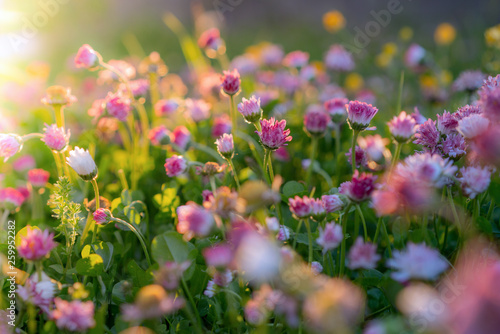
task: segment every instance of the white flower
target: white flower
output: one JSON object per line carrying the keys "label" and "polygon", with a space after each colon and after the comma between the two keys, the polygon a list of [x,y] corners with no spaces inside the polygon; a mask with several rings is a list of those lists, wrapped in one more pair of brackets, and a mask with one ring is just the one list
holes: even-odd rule
{"label": "white flower", "polygon": [[459,121],[457,129],[459,133],[463,135],[465,138],[469,139],[473,138],[482,133],[488,128],[489,124],[489,120],[481,115],[477,114],[473,114],[467,117],[466,117]]}
{"label": "white flower", "polygon": [[80,177],[86,181],[90,181],[96,177],[98,172],[97,167],[93,159],[88,150],[84,150],[83,148],[75,147],[75,149],[69,152],[70,157],[67,157],[67,162],[75,171]]}

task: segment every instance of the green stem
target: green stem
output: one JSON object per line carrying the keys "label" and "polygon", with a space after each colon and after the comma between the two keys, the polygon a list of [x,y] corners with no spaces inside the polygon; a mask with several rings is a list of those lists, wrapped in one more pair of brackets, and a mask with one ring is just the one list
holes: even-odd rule
{"label": "green stem", "polygon": [[391,168],[391,172],[395,165],[396,165],[398,160],[399,160],[400,152],[401,154],[402,144],[399,142],[397,142],[395,151],[394,155],[392,159]]}
{"label": "green stem", "polygon": [[270,160],[271,150],[267,149],[265,149],[263,165],[263,169],[264,173],[268,179],[268,182],[271,184],[273,180],[270,176],[270,173],[268,173],[268,166],[270,165],[269,160]]}
{"label": "green stem", "polygon": [[392,257],[392,253],[391,244],[388,232],[387,231],[386,225],[383,223],[382,222],[382,227],[384,234],[386,238],[387,245],[387,249],[390,257]]}
{"label": "green stem", "polygon": [[230,95],[230,113],[232,124],[232,133],[234,138],[236,138],[237,124],[237,119],[236,108],[234,99],[234,95]]}
{"label": "green stem", "polygon": [[308,236],[308,262],[311,263],[312,263],[313,259],[313,242],[311,229],[309,219],[305,219],[305,225],[307,230]]}
{"label": "green stem", "polygon": [[489,208],[487,214],[487,219],[490,220],[494,210],[495,206],[495,202],[493,198],[491,198],[491,200]]}
{"label": "green stem", "polygon": [[368,236],[366,222],[364,216],[360,207],[358,203],[356,206],[356,208],[358,213],[361,219],[363,227],[364,235],[364,241],[367,242],[368,240]]}
{"label": "green stem", "polygon": [[190,303],[196,318],[196,324],[194,324],[197,332],[201,334],[202,332],[203,334],[202,325],[202,321],[197,308],[194,300],[186,283],[183,277],[181,280],[183,290]]}
{"label": "green stem", "polygon": [[153,72],[149,73],[150,92],[151,106],[152,110],[151,111],[151,116],[153,125],[156,118],[154,107],[159,100],[158,81],[157,73]]}
{"label": "green stem", "polygon": [[401,71],[400,78],[399,86],[397,103],[395,112],[398,114],[401,112],[401,105],[402,97],[404,82],[404,71]]}
{"label": "green stem", "polygon": [[212,191],[212,192],[215,197],[217,187],[216,186],[215,178],[214,176],[210,176],[209,178]]}
{"label": "green stem", "polygon": [[59,177],[63,176],[63,170],[62,168],[60,156],[58,152],[56,151],[52,151],[52,152],[56,165],[58,176]]}
{"label": "green stem", "polygon": [[452,208],[452,212],[454,217],[455,223],[456,224],[458,229],[461,230],[461,223],[456,209],[452,194],[451,189],[451,187],[447,187],[448,196],[449,198],[450,204]]}
{"label": "green stem", "polygon": [[377,244],[378,240],[379,233],[381,228],[381,224],[383,223],[382,221],[382,217],[379,217],[377,224],[375,235],[373,239],[373,243],[376,244]]}
{"label": "green stem", "polygon": [[65,128],[64,109],[62,105],[52,105],[52,106],[54,110],[55,118],[57,127],[62,128],[60,127]]}
{"label": "green stem", "polygon": [[351,155],[352,167],[352,173],[355,174],[353,173],[357,170],[356,165],[356,152],[355,147],[356,149],[356,144],[357,138],[359,134],[359,130],[353,130],[352,143]]}
{"label": "green stem", "polygon": [[237,186],[237,190],[240,191],[240,183],[238,177],[237,172],[232,161],[232,159],[228,159],[228,162],[232,170],[235,181]]}
{"label": "green stem", "polygon": [[121,219],[113,217],[112,220],[125,226],[129,228],[136,236],[139,240],[143,249],[143,251],[145,255],[149,266],[153,265],[152,264],[146,244],[142,235],[132,224]]}
{"label": "green stem", "polygon": [[421,227],[424,240],[425,241],[430,245],[430,243],[429,239],[427,226],[428,224],[428,216],[425,212],[422,221],[422,225]]}
{"label": "green stem", "polygon": [[302,225],[302,221],[304,220],[300,219],[298,222],[298,223],[295,233],[294,240],[292,248],[295,250],[296,248],[296,246],[298,235],[300,231]]}
{"label": "green stem", "polygon": [[[100,200],[99,189],[97,183],[96,178],[95,178],[91,180],[95,195],[95,203],[96,211],[100,209]],[[96,237],[98,228],[98,224],[95,224],[94,222],[94,229],[91,243],[94,244],[95,242]]]}
{"label": "green stem", "polygon": [[311,151],[310,162],[309,166],[307,170],[306,178],[305,183],[306,181],[306,187],[309,186],[311,179],[313,168],[317,150],[318,144],[318,137],[313,135],[311,139]]}
{"label": "green stem", "polygon": [[341,279],[344,274],[345,266],[346,245],[346,239],[347,221],[347,217],[352,204],[350,202],[349,204],[344,212],[343,217],[338,218],[343,220],[342,221],[342,231],[343,235],[341,245],[341,252],[340,256],[341,258],[340,263],[339,276]]}

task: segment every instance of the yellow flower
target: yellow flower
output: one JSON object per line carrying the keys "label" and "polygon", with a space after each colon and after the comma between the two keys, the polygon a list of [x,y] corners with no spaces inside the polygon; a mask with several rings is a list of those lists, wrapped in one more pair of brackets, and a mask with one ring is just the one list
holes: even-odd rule
{"label": "yellow flower", "polygon": [[490,28],[485,31],[485,37],[487,45],[492,46],[493,46],[500,49],[500,24]]}
{"label": "yellow flower", "polygon": [[378,54],[375,60],[378,67],[384,68],[388,66],[391,62],[393,57],[385,53],[381,53],[379,54]]}
{"label": "yellow flower", "polygon": [[439,87],[439,84],[437,79],[435,76],[427,74],[420,76],[420,85],[424,88],[435,88]]}
{"label": "yellow flower", "polygon": [[439,45],[447,45],[451,44],[454,40],[456,36],[456,31],[454,27],[450,24],[448,23],[441,23],[436,29],[434,34],[434,38],[435,42]]}
{"label": "yellow flower", "polygon": [[50,65],[44,62],[40,62],[36,61],[38,62],[33,62],[28,65],[26,69],[26,71],[30,76],[39,78],[43,79],[47,79],[50,73]]}
{"label": "yellow flower", "polygon": [[440,76],[439,78],[441,83],[445,86],[447,86],[452,82],[453,78],[453,77],[450,71],[446,70],[442,70],[444,71],[441,71]]}
{"label": "yellow flower", "polygon": [[257,44],[248,46],[245,50],[245,54],[246,53],[253,56],[258,57],[263,49],[268,46],[272,44],[266,41],[264,41]]}
{"label": "yellow flower", "polygon": [[399,37],[401,40],[406,41],[410,40],[413,36],[413,31],[410,27],[406,26],[402,28],[399,33]]}
{"label": "yellow flower", "polygon": [[327,12],[323,16],[323,24],[325,28],[328,32],[334,33],[344,28],[346,23],[343,14],[339,11],[335,10]]}
{"label": "yellow flower", "polygon": [[396,44],[391,42],[389,43],[384,44],[382,51],[383,53],[387,55],[392,56],[396,54],[398,50]]}
{"label": "yellow flower", "polygon": [[351,73],[346,77],[345,81],[345,85],[346,89],[350,91],[355,92],[359,90],[363,87],[364,83],[363,79],[360,74],[355,73]]}

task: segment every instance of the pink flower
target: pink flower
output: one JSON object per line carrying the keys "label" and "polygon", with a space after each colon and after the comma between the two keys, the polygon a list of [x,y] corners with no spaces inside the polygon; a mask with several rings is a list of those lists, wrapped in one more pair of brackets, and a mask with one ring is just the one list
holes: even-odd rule
{"label": "pink flower", "polygon": [[284,66],[289,67],[297,68],[305,66],[308,63],[309,59],[309,54],[305,52],[298,50],[297,51],[293,51],[287,54],[284,58],[282,62]]}
{"label": "pink flower", "polygon": [[220,269],[228,267],[231,263],[233,259],[233,253],[234,251],[230,245],[225,243],[219,243],[212,247],[206,248],[202,252],[206,262],[207,266],[215,267]]}
{"label": "pink flower", "polygon": [[21,192],[13,188],[7,187],[9,188],[4,188],[0,189],[0,207],[2,207],[7,210],[12,211],[16,210],[18,208],[22,205],[25,200],[25,198]]}
{"label": "pink flower", "polygon": [[24,200],[27,200],[30,196],[31,193],[27,186],[19,186],[15,189],[22,195]]}
{"label": "pink flower", "polygon": [[212,191],[208,190],[203,190],[202,192],[203,202],[210,202],[212,201],[214,196],[213,195]]}
{"label": "pink flower", "polygon": [[234,145],[233,138],[232,134],[225,134],[220,137],[220,138],[216,140],[215,144],[217,145],[217,150],[221,156],[227,159],[231,159],[234,153]]}
{"label": "pink flower", "polygon": [[281,46],[273,44],[269,44],[271,45],[267,45],[262,48],[260,53],[260,57],[263,63],[268,66],[276,66],[282,63],[284,55],[284,52]]}
{"label": "pink flower", "polygon": [[166,163],[164,165],[166,172],[167,176],[172,177],[176,177],[182,175],[187,169],[187,162],[182,156],[174,155],[171,157],[166,159]]}
{"label": "pink flower", "polygon": [[215,224],[214,219],[212,215],[209,211],[198,205],[193,202],[189,202],[185,205],[179,206],[176,210],[178,218],[177,230],[180,234],[184,234],[188,240],[194,236],[201,237],[205,237],[209,235]]}
{"label": "pink flower", "polygon": [[415,135],[415,139],[413,143],[421,145],[428,149],[429,151],[434,152],[438,144],[440,139],[440,135],[435,125],[435,121],[428,119],[425,123],[419,126]]}
{"label": "pink flower", "polygon": [[93,213],[93,218],[96,223],[100,225],[109,223],[110,222],[112,218],[112,214],[111,213],[108,209],[102,208],[100,208]]}
{"label": "pink flower", "polygon": [[121,121],[126,121],[127,118],[132,109],[131,108],[131,103],[130,99],[122,95],[120,92],[116,93],[109,92],[106,98],[106,106],[108,113],[116,118]]}
{"label": "pink flower", "polygon": [[223,134],[227,134],[231,133],[232,126],[231,121],[228,115],[226,114],[221,114],[223,115],[216,116],[214,119],[212,129],[212,136],[215,137],[219,137],[223,135]]}
{"label": "pink flower", "polygon": [[317,199],[311,198],[310,201],[311,212],[311,216],[315,221],[319,222],[323,220],[325,218],[326,214],[326,210],[324,205],[321,199]]}
{"label": "pink flower", "polygon": [[459,180],[461,184],[462,190],[466,196],[472,199],[476,197],[477,195],[482,193],[488,189],[492,172],[490,168],[486,167],[483,168],[479,167],[474,167],[462,167],[460,170],[462,176]]}
{"label": "pink flower", "polygon": [[193,99],[189,98],[185,100],[185,106],[188,113],[192,120],[197,123],[204,120],[208,119],[210,116],[210,112],[211,104],[204,101],[200,99]]}
{"label": "pink flower", "polygon": [[330,118],[328,114],[324,112],[321,108],[310,108],[307,112],[304,119],[304,125],[306,130],[310,135],[315,136],[323,135],[327,128]]}
{"label": "pink flower", "polygon": [[279,161],[286,162],[290,161],[290,155],[284,145],[273,152],[274,153],[274,157]]}
{"label": "pink flower", "polygon": [[157,102],[154,106],[154,108],[156,116],[160,117],[167,116],[172,114],[178,109],[179,105],[178,101],[175,99],[162,99]]}
{"label": "pink flower", "polygon": [[91,108],[88,109],[87,113],[90,117],[94,117],[94,121],[101,116],[104,112],[106,103],[105,99],[98,99],[94,101],[93,102]]}
{"label": "pink flower", "polygon": [[332,213],[341,210],[344,204],[338,195],[323,195],[321,199],[323,203],[323,205],[327,213]]}
{"label": "pink flower", "polygon": [[170,134],[170,141],[177,146],[182,150],[185,150],[191,138],[191,135],[189,131],[186,127],[181,125],[182,126],[177,126]]}
{"label": "pink flower", "polygon": [[467,139],[471,139],[485,132],[485,131],[489,126],[490,123],[488,119],[478,114],[473,114],[471,115],[459,120],[457,130]]}
{"label": "pink flower", "polygon": [[468,70],[462,72],[459,76],[454,82],[452,86],[453,90],[458,91],[462,91],[473,92],[482,86],[486,75],[478,70]]}
{"label": "pink flower", "polygon": [[119,85],[119,89],[122,93],[122,94],[126,95],[129,93],[128,88],[129,86],[132,94],[135,98],[144,97],[146,96],[149,90],[149,80],[147,79],[136,79],[138,80],[133,80],[129,81],[128,87],[126,84],[122,83]]}
{"label": "pink flower", "polygon": [[318,275],[323,271],[323,267],[318,261],[314,261],[312,262],[311,263],[311,268],[312,272],[316,275]]}
{"label": "pink flower", "polygon": [[292,140],[289,129],[285,130],[286,124],[286,120],[276,121],[273,117],[268,120],[264,119],[260,121],[262,131],[256,131],[260,138],[262,145],[266,148],[270,150],[275,150],[283,146],[286,146],[288,142]]}
{"label": "pink flower", "polygon": [[326,68],[336,71],[348,72],[354,70],[355,64],[351,53],[345,49],[342,45],[336,44],[331,46],[326,55],[324,60]]}
{"label": "pink flower", "polygon": [[489,128],[484,132],[480,135],[474,138],[474,151],[478,154],[480,158],[486,162],[494,165],[500,168],[500,126],[496,125]]}
{"label": "pink flower", "polygon": [[291,229],[284,225],[280,225],[278,231],[278,232],[276,235],[276,239],[283,242],[289,240],[291,236]]}
{"label": "pink flower", "polygon": [[423,67],[424,59],[426,55],[426,50],[422,47],[419,45],[414,43],[409,47],[404,56],[404,61],[406,65],[407,66],[414,70],[418,71],[422,69]]}
{"label": "pink flower", "polygon": [[39,307],[42,311],[48,315],[50,315],[50,307],[52,303],[56,289],[55,283],[52,283],[44,273],[42,273],[42,280],[38,282],[38,275],[34,275],[30,278],[25,281],[24,285],[17,285],[17,294],[24,302],[33,304]]}
{"label": "pink flower", "polygon": [[388,151],[385,145],[389,144],[389,139],[383,138],[379,135],[371,135],[373,136],[358,137],[358,142],[359,146],[366,154],[366,159],[380,163],[384,162],[382,159],[388,155]]}
{"label": "pink flower", "polygon": [[21,150],[22,146],[22,142],[21,138],[16,135],[6,134],[0,134],[0,157],[4,157],[4,162],[7,162],[7,160]]}
{"label": "pink flower", "polygon": [[35,168],[36,164],[36,162],[32,155],[23,155],[15,160],[12,164],[12,166],[16,171],[21,172],[31,169]]}
{"label": "pink flower", "polygon": [[260,106],[260,98],[257,98],[253,95],[250,99],[242,98],[242,102],[238,106],[238,111],[242,114],[244,118],[247,123],[254,123],[262,119],[262,110]]}
{"label": "pink flower", "polygon": [[353,245],[349,251],[348,258],[348,267],[353,270],[362,268],[365,269],[374,269],[377,263],[382,257],[376,253],[377,245],[370,243],[364,243],[362,237],[358,237]]}
{"label": "pink flower", "polygon": [[395,140],[401,143],[407,142],[415,133],[416,127],[416,123],[414,119],[409,115],[408,116],[404,110],[397,117],[395,116],[388,124],[391,133]]}
{"label": "pink flower", "polygon": [[60,151],[64,150],[67,146],[69,142],[70,136],[70,129],[66,133],[64,127],[59,127],[55,124],[49,125],[45,124],[44,134],[41,140],[52,150],[56,151]]}
{"label": "pink flower", "polygon": [[298,195],[293,198],[289,198],[289,202],[290,210],[296,217],[301,218],[306,218],[310,216],[312,207],[311,206],[311,200],[309,197],[305,196],[301,199]]}
{"label": "pink flower", "polygon": [[319,236],[316,241],[323,249],[323,253],[327,253],[328,251],[336,248],[339,246],[343,239],[342,227],[340,225],[332,223],[326,223],[324,230],[322,227],[318,227],[319,232]]}
{"label": "pink flower", "polygon": [[447,135],[452,133],[455,132],[458,125],[458,120],[455,116],[455,114],[450,114],[449,112],[445,111],[444,111],[443,115],[437,115],[438,120],[437,123],[437,127],[441,134]]}
{"label": "pink flower", "polygon": [[395,270],[391,275],[393,279],[399,282],[406,282],[411,279],[435,280],[438,276],[448,268],[448,263],[444,260],[442,256],[438,251],[428,247],[424,243],[420,244],[416,244],[409,242],[406,250],[393,252],[393,257],[387,261],[388,267]]}
{"label": "pink flower", "polygon": [[324,103],[324,107],[334,123],[339,123],[343,122],[346,118],[347,114],[346,110],[346,106],[348,103],[348,99],[346,98],[334,98],[328,100]]}
{"label": "pink flower", "polygon": [[58,245],[53,241],[54,234],[49,232],[48,230],[33,229],[28,225],[26,235],[22,236],[19,244],[18,249],[19,256],[29,261],[37,261],[49,255],[52,249]]}
{"label": "pink flower", "polygon": [[491,120],[497,122],[500,120],[500,87],[497,82],[497,86],[493,85],[491,87],[483,86],[479,92],[480,99],[479,100],[479,105],[485,116]]}
{"label": "pink flower", "polygon": [[216,28],[212,28],[203,32],[200,36],[198,40],[198,44],[201,49],[209,49],[217,51],[224,43],[222,39],[220,37],[220,33],[218,29]]}
{"label": "pink flower", "polygon": [[453,114],[454,116],[457,120],[457,122],[464,118],[469,116],[473,114],[481,114],[481,109],[476,105],[466,105],[462,107],[461,107],[454,113]]}
{"label": "pink flower", "polygon": [[168,144],[170,141],[170,136],[169,138],[170,133],[166,128],[164,125],[161,125],[151,129],[149,132],[148,137],[152,144],[157,146],[164,145]]}
{"label": "pink flower", "polygon": [[159,270],[154,274],[156,283],[162,286],[167,290],[173,291],[177,289],[181,280],[183,273],[190,267],[191,263],[190,261],[185,261],[181,263],[173,262],[167,262],[160,266]]}
{"label": "pink flower", "polygon": [[389,190],[375,190],[372,194],[372,205],[374,209],[379,217],[394,214],[398,210],[400,205],[399,200],[398,194],[391,189]]}
{"label": "pink flower", "polygon": [[445,138],[442,142],[441,147],[443,154],[448,157],[455,159],[458,159],[466,153],[467,145],[463,136],[457,133],[452,133]]}
{"label": "pink flower", "polygon": [[367,89],[363,89],[356,94],[355,99],[358,101],[363,102],[369,104],[375,104],[376,100],[376,96],[375,95],[372,91]]}
{"label": "pink flower", "polygon": [[[356,146],[355,149],[355,159],[356,167],[359,168],[362,166],[365,167],[367,164],[367,158],[366,154],[364,150],[358,146]],[[345,154],[347,158],[349,164],[352,164],[352,148],[350,148],[348,152],[348,153]]]}
{"label": "pink flower", "polygon": [[79,300],[75,300],[70,302],[57,298],[54,300],[56,308],[52,313],[52,317],[55,321],[57,326],[60,330],[66,330],[76,332],[85,332],[89,329],[95,327],[94,312],[94,305],[92,301],[83,302]]}
{"label": "pink flower", "polygon": [[358,131],[363,130],[368,127],[369,123],[378,111],[378,109],[369,104],[363,102],[357,101],[351,101],[346,106],[347,111],[348,115],[348,121],[351,129]]}
{"label": "pink flower", "polygon": [[457,167],[453,165],[453,162],[447,159],[443,159],[440,155],[427,153],[422,154],[415,154],[406,158],[403,163],[397,166],[396,171],[400,176],[415,179],[422,183],[427,183],[435,187],[440,188],[449,182],[449,178],[453,177],[457,170]]}
{"label": "pink flower", "polygon": [[240,74],[244,76],[247,75],[254,73],[258,68],[258,64],[256,60],[250,55],[244,54],[236,57],[231,61],[230,68],[237,69]]}
{"label": "pink flower", "polygon": [[100,56],[99,55],[90,45],[86,44],[83,44],[79,49],[75,57],[74,61],[77,68],[86,68],[86,69],[95,67],[99,64],[99,60]]}
{"label": "pink flower", "polygon": [[414,120],[415,120],[417,125],[420,125],[426,122],[427,118],[426,118],[420,113],[418,108],[416,107],[414,107],[414,111],[411,115]]}
{"label": "pink flower", "polygon": [[221,78],[222,83],[221,85],[223,92],[230,96],[234,95],[238,93],[240,89],[241,80],[240,79],[240,75],[237,69],[233,69],[232,71],[225,71],[223,72],[223,76]]}
{"label": "pink flower", "polygon": [[28,180],[31,185],[36,188],[41,188],[45,187],[47,183],[50,176],[49,172],[42,169],[33,169],[28,172]]}
{"label": "pink flower", "polygon": [[377,178],[378,177],[368,173],[360,173],[356,170],[352,178],[352,181],[348,181],[341,184],[339,188],[339,193],[345,195],[352,201],[357,202],[361,202],[368,199],[371,195],[375,187],[374,183]]}

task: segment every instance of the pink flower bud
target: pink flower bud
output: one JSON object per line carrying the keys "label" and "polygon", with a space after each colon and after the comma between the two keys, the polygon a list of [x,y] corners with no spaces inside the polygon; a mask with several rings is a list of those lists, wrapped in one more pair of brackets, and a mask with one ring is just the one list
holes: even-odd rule
{"label": "pink flower bud", "polygon": [[177,110],[179,106],[179,102],[175,99],[162,99],[164,100],[159,100],[154,106],[154,108],[156,116],[161,117],[173,114]]}
{"label": "pink flower bud", "polygon": [[416,128],[416,123],[414,119],[409,115],[407,115],[405,111],[402,111],[399,116],[393,118],[388,124],[391,133],[395,140],[401,143],[405,143],[415,134]]}
{"label": "pink flower bud", "polygon": [[292,140],[289,129],[285,130],[286,124],[286,120],[277,121],[273,118],[268,120],[264,119],[259,122],[263,131],[256,131],[260,138],[261,143],[266,148],[271,150],[275,150],[283,146],[286,146],[288,142]]}
{"label": "pink flower bud", "polygon": [[233,254],[234,250],[227,244],[220,243],[210,248],[205,248],[203,251],[203,255],[205,259],[207,266],[210,266],[218,268],[224,268],[228,267],[231,263],[233,259]]}
{"label": "pink flower bud", "polygon": [[212,131],[212,136],[217,138],[227,133],[227,134],[231,133],[232,126],[231,121],[228,115],[227,114],[223,114],[215,117],[213,122]]}
{"label": "pink flower bud", "polygon": [[191,137],[191,135],[189,131],[186,127],[181,125],[182,126],[177,126],[170,134],[170,141],[181,149],[184,150],[187,146],[190,141]]}
{"label": "pink flower bud", "polygon": [[166,162],[164,166],[166,171],[167,176],[172,177],[176,177],[182,175],[187,169],[187,162],[182,156],[174,155],[173,156],[167,159],[166,158]]}
{"label": "pink flower bud", "polygon": [[0,157],[4,157],[4,162],[7,162],[7,160],[21,150],[22,146],[22,142],[21,138],[16,135],[8,134],[0,134]]}
{"label": "pink flower bud", "polygon": [[372,119],[378,111],[378,109],[369,104],[363,102],[357,101],[351,101],[346,106],[348,115],[348,119],[351,129],[358,131],[366,129],[369,125]]}
{"label": "pink flower bud", "polygon": [[238,106],[238,110],[243,116],[246,122],[251,124],[261,120],[262,116],[262,110],[260,106],[260,98],[257,98],[253,95],[250,99],[242,98],[242,102]]}
{"label": "pink flower bud", "polygon": [[66,133],[64,127],[59,127],[55,124],[50,125],[45,124],[44,134],[41,140],[53,151],[60,151],[64,150],[67,146],[69,142],[70,136],[70,129]]}
{"label": "pink flower bud", "polygon": [[339,123],[344,122],[347,116],[346,105],[348,103],[348,99],[346,98],[334,98],[328,100],[324,103],[324,107],[326,111],[330,116],[332,120],[332,122],[337,123]]}
{"label": "pink flower bud", "polygon": [[60,330],[65,330],[73,332],[85,332],[89,329],[95,326],[94,313],[94,305],[92,301],[83,302],[79,300],[75,300],[70,302],[57,298],[54,299],[56,309],[52,313],[52,318],[54,319],[57,326]]}
{"label": "pink flower bud", "polygon": [[152,144],[157,146],[164,145],[170,143],[170,139],[169,135],[170,133],[166,128],[164,125],[161,125],[151,129],[149,132],[148,137]]}
{"label": "pink flower bud", "polygon": [[310,216],[312,207],[311,206],[311,200],[309,197],[305,196],[301,199],[298,195],[293,198],[289,198],[289,202],[290,210],[296,217],[301,218],[306,218]]}
{"label": "pink flower bud", "polygon": [[223,84],[221,84],[223,92],[230,96],[234,95],[238,93],[240,89],[241,80],[240,79],[240,75],[237,69],[233,69],[232,71],[226,71],[222,72],[225,74],[221,77],[222,83]]}
{"label": "pink flower bud", "polygon": [[342,232],[342,228],[340,225],[332,223],[327,223],[324,229],[321,227],[319,227],[319,236],[315,241],[323,248],[323,252],[325,253],[339,246],[344,237]]}
{"label": "pink flower bud", "polygon": [[192,202],[189,202],[185,205],[179,206],[176,211],[178,219],[177,230],[180,233],[185,235],[188,240],[194,236],[201,237],[207,237],[215,225],[214,219],[212,215],[209,211],[202,207]]}
{"label": "pink flower bud", "polygon": [[341,210],[344,204],[338,195],[323,195],[321,199],[327,213],[332,213]]}
{"label": "pink flower bud", "polygon": [[95,67],[99,64],[99,55],[90,45],[86,44],[85,44],[80,47],[74,60],[76,68],[87,68],[87,69]]}
{"label": "pink flower bud", "polygon": [[111,212],[107,209],[103,208],[100,208],[93,213],[93,217],[95,222],[100,225],[109,223],[111,220],[112,216]]}
{"label": "pink flower bud", "polygon": [[0,189],[0,207],[7,210],[12,211],[16,210],[18,208],[22,205],[25,200],[25,197],[19,190],[12,188],[9,187],[7,188]]}
{"label": "pink flower bud", "polygon": [[220,137],[220,138],[216,140],[215,144],[217,145],[217,149],[220,155],[225,158],[230,160],[233,156],[234,152],[234,145],[233,138],[232,134],[225,134]]}
{"label": "pink flower bud", "polygon": [[306,114],[304,120],[304,125],[306,130],[310,135],[315,136],[320,136],[324,134],[327,128],[330,118],[322,109],[318,108],[311,108]]}
{"label": "pink flower bud", "polygon": [[364,243],[362,237],[358,237],[353,245],[349,251],[348,258],[348,267],[351,269],[361,269],[359,268],[368,269],[374,269],[377,263],[382,257],[376,253],[377,245],[370,243]]}
{"label": "pink flower bud", "polygon": [[374,182],[378,178],[372,174],[366,173],[358,174],[360,173],[356,170],[352,178],[352,181],[345,182],[340,185],[339,189],[339,193],[347,196],[351,200],[355,202],[361,202],[368,199],[375,188]]}

